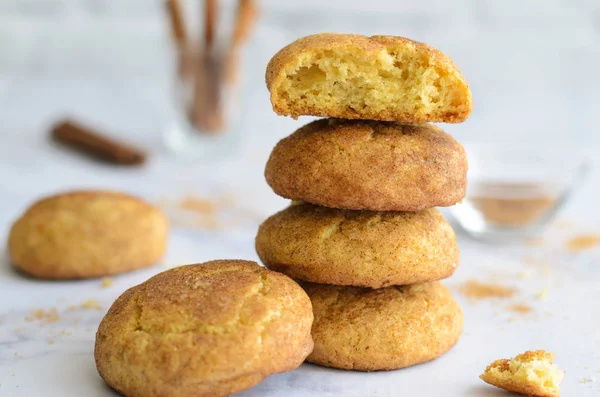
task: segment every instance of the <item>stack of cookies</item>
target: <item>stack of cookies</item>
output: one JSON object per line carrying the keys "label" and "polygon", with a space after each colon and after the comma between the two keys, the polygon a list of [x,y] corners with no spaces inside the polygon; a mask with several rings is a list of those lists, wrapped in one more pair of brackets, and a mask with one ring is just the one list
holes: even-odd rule
{"label": "stack of cookies", "polygon": [[460,307],[440,280],[453,274],[460,259],[454,231],[435,207],[454,205],[465,196],[467,163],[464,148],[440,128],[425,122],[462,122],[471,112],[472,100],[468,85],[456,67],[446,55],[424,44],[398,37],[321,34],[303,38],[282,49],[271,61],[267,69],[267,82],[274,110],[279,114],[292,116],[307,115],[328,117],[307,124],[276,145],[266,166],[265,177],[276,194],[294,201],[291,206],[266,220],[259,229],[256,241],[257,254],[268,268],[284,273],[301,282],[311,299],[314,313],[312,332],[315,346],[307,361],[331,367],[368,371],[400,368],[431,360],[448,351],[457,341],[462,331],[463,319]]}

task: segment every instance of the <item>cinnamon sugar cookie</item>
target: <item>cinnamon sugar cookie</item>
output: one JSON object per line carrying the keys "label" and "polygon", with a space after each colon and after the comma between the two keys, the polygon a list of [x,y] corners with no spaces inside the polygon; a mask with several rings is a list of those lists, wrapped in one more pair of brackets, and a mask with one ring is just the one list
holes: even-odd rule
{"label": "cinnamon sugar cookie", "polygon": [[308,361],[325,366],[360,371],[388,370],[401,368],[425,362],[437,358],[446,352],[456,343],[462,332],[463,322],[463,314],[458,304],[453,298],[447,288],[438,282],[397,287],[391,287],[373,290],[360,288],[328,285],[309,284],[303,285],[313,304],[314,318],[312,333],[315,345],[312,354],[308,357]]}
{"label": "cinnamon sugar cookie", "polygon": [[310,300],[300,286],[284,275],[264,269],[254,262],[239,260],[219,260],[202,264],[183,266],[163,272],[128,290],[116,300],[100,324],[96,337],[95,356],[98,372],[110,387],[127,397],[188,397],[221,396],[235,393],[253,386],[272,374],[294,369],[300,365],[313,348],[310,332],[313,319]]}
{"label": "cinnamon sugar cookie", "polygon": [[437,206],[450,206],[463,199],[466,189],[467,158],[464,148],[449,135],[437,127],[429,124],[406,124],[383,122],[322,119],[308,124],[282,140],[275,146],[266,165],[265,176],[268,183],[277,195],[294,200],[300,200],[327,207],[360,210],[395,211],[416,211]]}

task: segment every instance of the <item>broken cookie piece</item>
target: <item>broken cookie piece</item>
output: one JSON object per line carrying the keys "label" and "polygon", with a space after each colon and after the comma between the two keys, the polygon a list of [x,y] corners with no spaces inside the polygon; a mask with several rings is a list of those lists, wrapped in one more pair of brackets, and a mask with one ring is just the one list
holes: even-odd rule
{"label": "broken cookie piece", "polygon": [[563,371],[559,369],[553,362],[553,354],[542,350],[528,351],[510,359],[499,359],[488,365],[484,372],[480,378],[487,383],[505,390],[524,395],[528,395],[544,397],[556,397],[560,396],[559,385],[563,377]]}

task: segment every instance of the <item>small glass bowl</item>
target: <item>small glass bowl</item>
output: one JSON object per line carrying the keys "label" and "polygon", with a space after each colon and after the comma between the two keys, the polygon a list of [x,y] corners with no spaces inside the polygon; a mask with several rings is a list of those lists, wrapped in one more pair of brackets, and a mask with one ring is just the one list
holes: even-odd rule
{"label": "small glass bowl", "polygon": [[505,146],[477,144],[465,146],[469,163],[467,193],[462,202],[450,208],[451,214],[462,228],[470,235],[478,239],[490,241],[507,241],[528,238],[537,233],[552,220],[574,190],[582,181],[590,168],[590,163],[580,152],[566,149],[552,149],[517,146]]}

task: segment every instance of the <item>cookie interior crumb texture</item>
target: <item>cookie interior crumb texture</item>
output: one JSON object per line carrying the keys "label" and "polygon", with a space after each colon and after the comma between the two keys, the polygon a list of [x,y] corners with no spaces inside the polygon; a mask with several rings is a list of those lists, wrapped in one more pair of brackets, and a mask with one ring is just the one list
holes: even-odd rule
{"label": "cookie interior crumb texture", "polygon": [[463,122],[469,115],[472,108],[472,97],[466,81],[449,57],[430,46],[401,37],[385,36],[368,37],[352,34],[323,33],[302,38],[282,49],[268,64],[266,78],[274,111],[278,114],[292,116],[307,115],[362,119],[419,122],[427,121],[438,122]]}
{"label": "cookie interior crumb texture", "polygon": [[559,384],[563,377],[563,373],[553,362],[553,354],[542,350],[528,351],[511,359],[503,359],[497,360],[487,366],[484,373],[480,377],[485,382],[505,390],[525,395],[529,395],[543,397],[555,397],[560,395]]}

